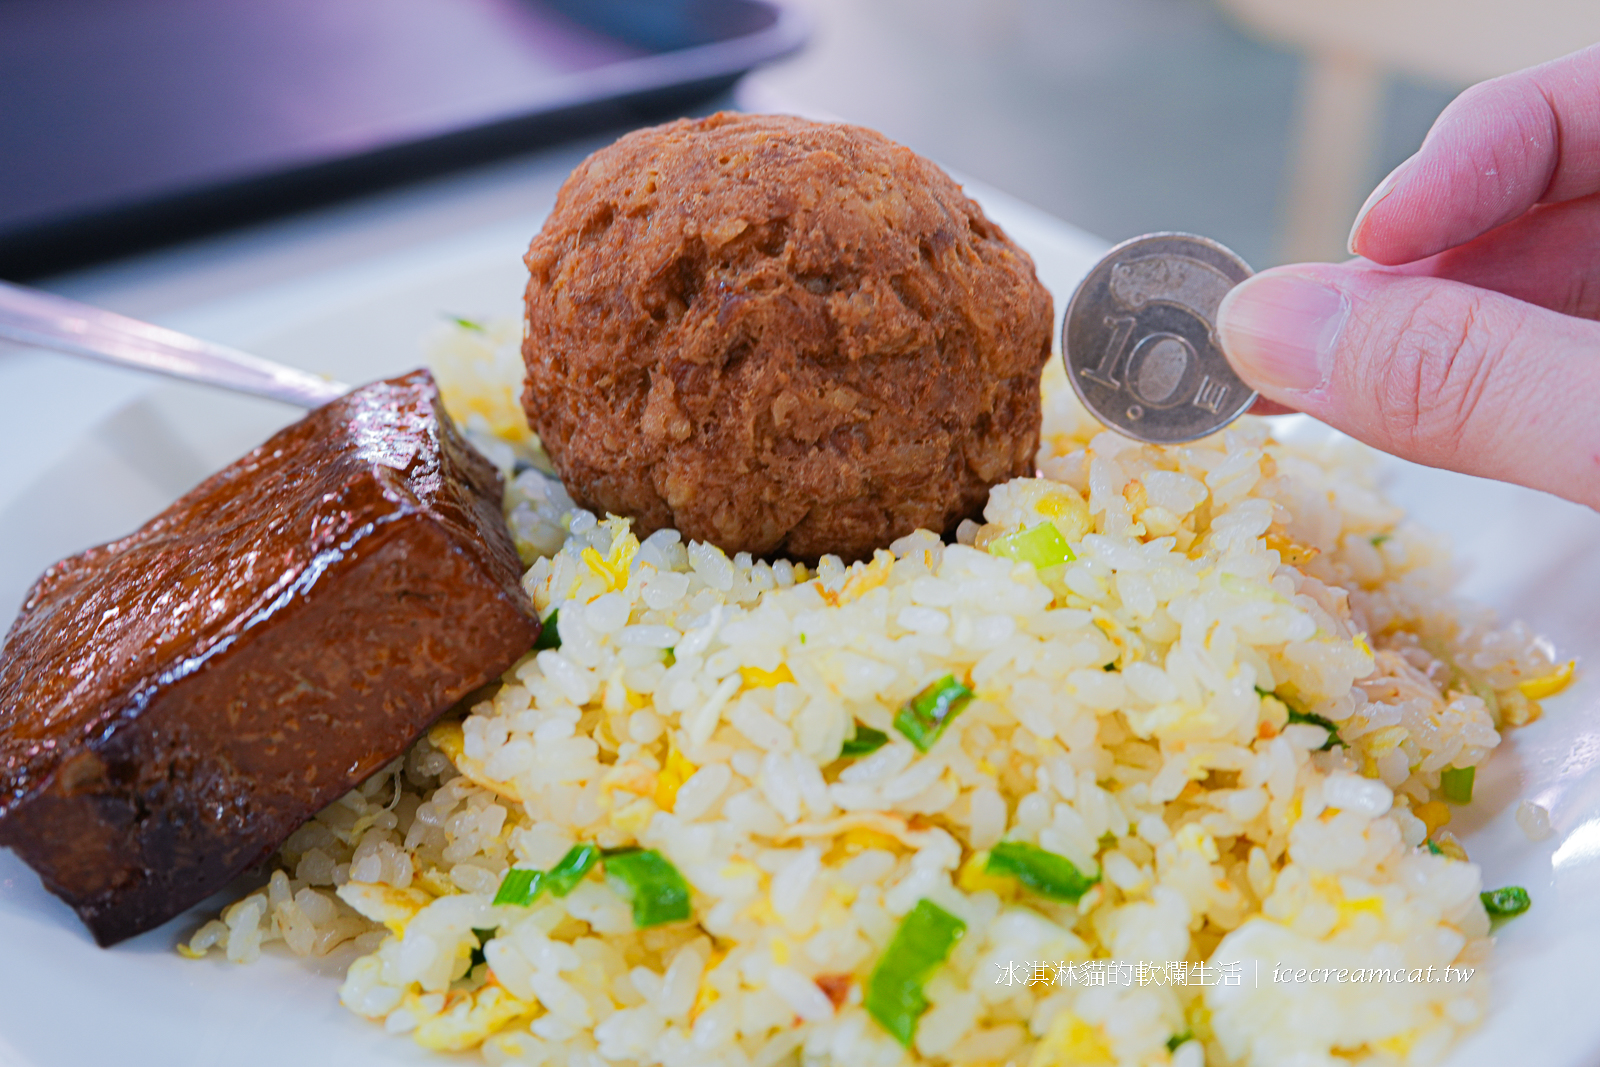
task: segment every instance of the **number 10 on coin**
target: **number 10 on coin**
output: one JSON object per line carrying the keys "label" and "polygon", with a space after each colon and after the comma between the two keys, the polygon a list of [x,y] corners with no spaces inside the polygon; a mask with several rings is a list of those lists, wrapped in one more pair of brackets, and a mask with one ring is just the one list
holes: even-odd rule
{"label": "number 10 on coin", "polygon": [[1113,248],[1085,278],[1071,300],[1063,325],[1063,348],[1069,378],[1082,402],[1104,423],[1133,438],[1150,443],[1171,444],[1197,439],[1220,430],[1249,408],[1256,395],[1235,374],[1222,353],[1216,329],[1217,308],[1228,291],[1252,273],[1238,256],[1214,241],[1193,235],[1165,233],[1139,237]]}

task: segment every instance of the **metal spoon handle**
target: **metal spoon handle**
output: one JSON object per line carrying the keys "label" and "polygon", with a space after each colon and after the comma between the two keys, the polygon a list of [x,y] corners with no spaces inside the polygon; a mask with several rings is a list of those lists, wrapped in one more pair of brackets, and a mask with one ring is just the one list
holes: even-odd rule
{"label": "metal spoon handle", "polygon": [[350,385],[51,294],[0,282],[0,338],[277,400],[306,408],[321,406],[349,391]]}

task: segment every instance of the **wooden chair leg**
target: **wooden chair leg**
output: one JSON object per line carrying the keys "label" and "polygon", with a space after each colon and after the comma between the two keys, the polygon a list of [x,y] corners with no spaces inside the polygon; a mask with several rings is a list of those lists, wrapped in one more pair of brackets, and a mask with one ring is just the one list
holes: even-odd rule
{"label": "wooden chair leg", "polygon": [[1291,162],[1282,253],[1284,261],[1326,261],[1346,259],[1346,239],[1355,214],[1373,183],[1384,83],[1383,71],[1370,60],[1348,54],[1314,53],[1308,56],[1298,104],[1299,127]]}

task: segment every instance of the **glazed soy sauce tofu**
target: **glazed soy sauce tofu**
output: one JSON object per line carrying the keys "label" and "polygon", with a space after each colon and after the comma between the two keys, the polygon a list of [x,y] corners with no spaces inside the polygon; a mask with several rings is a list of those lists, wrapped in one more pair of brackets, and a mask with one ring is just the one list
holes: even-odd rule
{"label": "glazed soy sauce tofu", "polygon": [[533,645],[540,629],[501,510],[501,478],[455,429],[426,370],[362,388],[312,413],[203,483],[132,535],[54,564],[35,584],[6,640],[0,672],[0,843],[15,850],[106,946],[152,928],[204,898],[271,853],[311,815],[403,752],[437,717],[471,691],[496,678]]}

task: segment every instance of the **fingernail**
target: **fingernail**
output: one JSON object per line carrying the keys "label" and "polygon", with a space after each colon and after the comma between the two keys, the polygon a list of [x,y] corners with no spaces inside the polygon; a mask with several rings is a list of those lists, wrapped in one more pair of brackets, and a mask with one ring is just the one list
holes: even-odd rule
{"label": "fingernail", "polygon": [[1265,273],[1246,280],[1228,293],[1218,310],[1219,331],[1225,353],[1241,377],[1258,389],[1306,391],[1325,385],[1331,371],[1334,350],[1349,310],[1349,301],[1341,291],[1308,277],[1291,273]]}
{"label": "fingernail", "polygon": [[1350,255],[1360,255],[1357,246],[1357,239],[1359,232],[1367,217],[1375,206],[1393,192],[1403,174],[1416,157],[1414,153],[1392,170],[1378,185],[1372,192],[1358,211],[1347,239],[1347,250]]}

